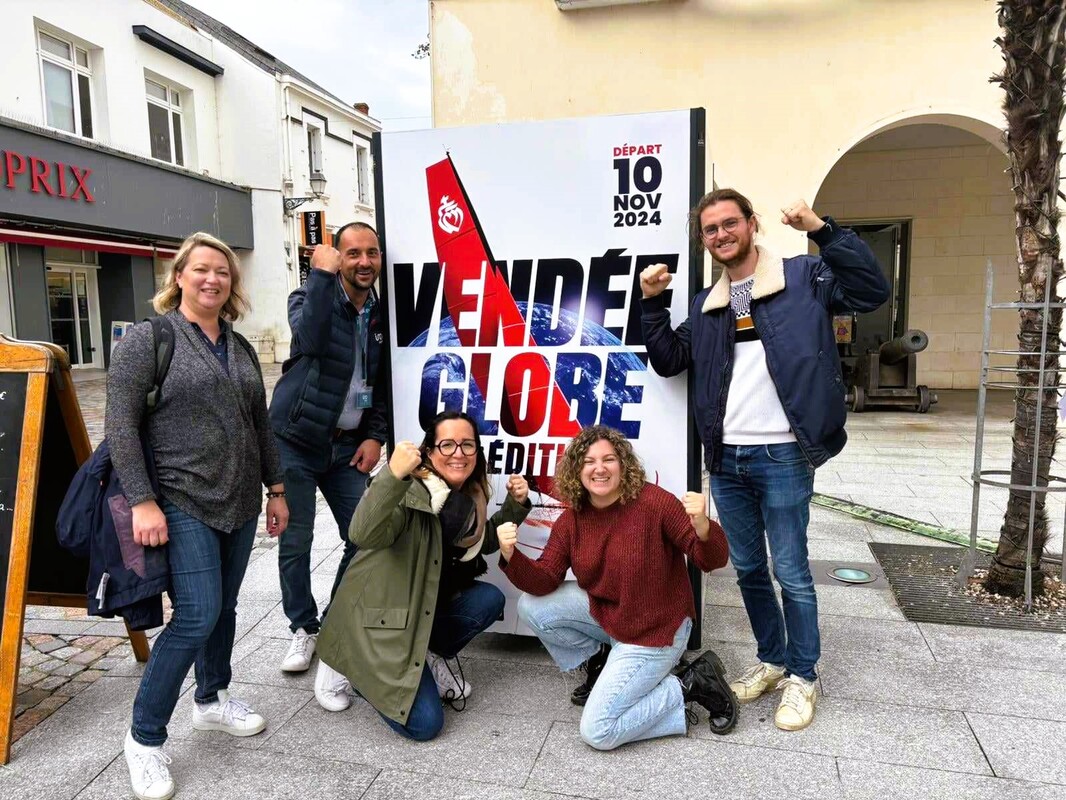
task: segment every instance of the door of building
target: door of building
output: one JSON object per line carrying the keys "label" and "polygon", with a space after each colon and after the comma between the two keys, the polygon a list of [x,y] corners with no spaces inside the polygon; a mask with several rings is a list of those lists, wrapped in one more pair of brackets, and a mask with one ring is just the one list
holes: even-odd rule
{"label": "door of building", "polygon": [[875,255],[889,284],[891,292],[889,300],[875,311],[857,315],[854,346],[851,351],[856,355],[877,351],[881,344],[905,333],[907,318],[905,304],[907,295],[909,226],[909,221],[891,221],[882,223],[861,223],[848,225],[868,244]]}
{"label": "door of building", "polygon": [[89,268],[48,264],[46,273],[48,294],[51,341],[67,350],[72,367],[104,367],[99,339],[99,310],[95,269]]}

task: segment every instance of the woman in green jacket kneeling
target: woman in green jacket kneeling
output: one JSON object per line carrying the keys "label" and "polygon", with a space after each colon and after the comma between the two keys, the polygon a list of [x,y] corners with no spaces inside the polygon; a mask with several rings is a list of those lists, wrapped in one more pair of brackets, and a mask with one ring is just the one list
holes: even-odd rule
{"label": "woman in green jacket kneeling", "polygon": [[487,569],[483,555],[499,549],[495,528],[505,522],[521,523],[529,512],[528,485],[520,475],[508,478],[508,495],[498,513],[487,518],[489,491],[486,462],[474,419],[462,412],[442,412],[432,421],[420,446],[405,441],[397,444],[387,467],[372,480],[351,521],[349,537],[360,549],[346,571],[317,641],[321,663],[315,685],[316,698],[325,709],[337,712],[349,707],[349,686],[366,698],[393,729],[410,740],[430,740],[438,735],[444,723],[441,700],[465,701],[472,689],[458,665],[457,653],[472,639],[499,619],[506,601],[500,589],[475,579]]}

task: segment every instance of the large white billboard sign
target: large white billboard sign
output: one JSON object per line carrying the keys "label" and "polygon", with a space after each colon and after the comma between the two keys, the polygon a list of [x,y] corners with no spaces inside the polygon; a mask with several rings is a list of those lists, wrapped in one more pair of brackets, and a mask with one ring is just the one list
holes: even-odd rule
{"label": "large white billboard sign", "polygon": [[[567,442],[583,425],[606,424],[625,433],[644,462],[650,480],[679,495],[689,486],[688,408],[684,378],[662,379],[649,369],[641,335],[639,273],[650,264],[665,262],[675,274],[669,301],[675,326],[686,317],[691,279],[685,220],[695,191],[702,186],[702,157],[694,164],[694,141],[702,124],[702,111],[684,111],[383,134],[378,143],[379,219],[386,258],[386,296],[390,326],[394,439],[419,442],[427,420],[446,408],[466,411],[478,421],[494,491],[490,514],[505,497],[506,475],[518,472],[530,479],[534,511],[519,532],[519,547],[535,559],[562,507],[552,492],[555,466]],[[517,593],[491,563],[488,578],[513,598]],[[514,602],[507,602],[506,618],[494,630],[515,632]]]}

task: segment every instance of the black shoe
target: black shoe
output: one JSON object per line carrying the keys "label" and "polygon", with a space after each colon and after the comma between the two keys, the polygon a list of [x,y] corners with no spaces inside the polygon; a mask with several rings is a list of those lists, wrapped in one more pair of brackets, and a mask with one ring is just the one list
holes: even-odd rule
{"label": "black shoe", "polygon": [[724,667],[718,656],[708,649],[692,662],[680,677],[685,703],[696,702],[708,711],[711,732],[720,735],[728,733],[735,727],[738,717],[738,702],[725,677]]}
{"label": "black shoe", "polygon": [[678,662],[671,671],[671,674],[680,679],[681,677],[692,663],[683,654],[680,658]]}
{"label": "black shoe", "polygon": [[584,706],[597,680],[605,665],[611,649],[610,645],[602,644],[599,651],[586,660],[580,667],[586,674],[586,680],[572,691],[571,698],[572,703],[579,706]]}

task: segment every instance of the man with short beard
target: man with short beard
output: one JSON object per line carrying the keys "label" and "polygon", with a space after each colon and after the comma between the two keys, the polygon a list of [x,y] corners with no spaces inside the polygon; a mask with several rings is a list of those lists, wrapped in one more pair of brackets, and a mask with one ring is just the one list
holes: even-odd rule
{"label": "man with short beard", "polygon": [[[387,435],[387,380],[382,359],[386,346],[381,304],[374,287],[383,262],[376,230],[364,223],[353,222],[337,230],[333,246],[319,245],[313,251],[307,282],[289,295],[288,308],[292,336],[290,353],[274,391],[270,410],[271,424],[278,439],[290,512],[290,526],[279,543],[279,568],[283,607],[294,637],[280,667],[284,672],[306,672],[313,657],[320,620],[311,588],[310,557],[316,508],[316,488],[320,490],[337,522],[344,549],[330,596],[331,600],[357,548],[347,538],[350,521],[366,486],[368,474],[378,461]],[[318,677],[329,684],[320,690],[332,697],[346,688],[331,685],[342,678],[320,667]]]}
{"label": "man with short beard", "polygon": [[[831,318],[836,313],[873,311],[889,298],[889,286],[871,250],[854,232],[840,227],[829,217],[819,218],[802,199],[783,210],[782,223],[804,232],[820,248],[820,256],[777,257],[753,240],[761,228],[749,200],[733,189],[719,189],[704,196],[688,216],[693,247],[704,247],[724,268],[721,280],[695,297],[687,320],[674,331],[662,293],[673,279],[664,264],[650,266],[641,273],[643,333],[652,367],[660,376],[674,376],[691,367],[694,409],[716,508],[730,546],[730,555],[758,649],[758,662],[730,685],[741,703],[751,701],[768,691],[784,689],[774,720],[780,730],[800,730],[812,722],[816,701],[816,665],[821,651],[815,590],[808,563],[806,531],[815,469],[840,451],[846,442],[844,388]],[[772,584],[767,559],[767,542],[783,600],[783,615]]]}

